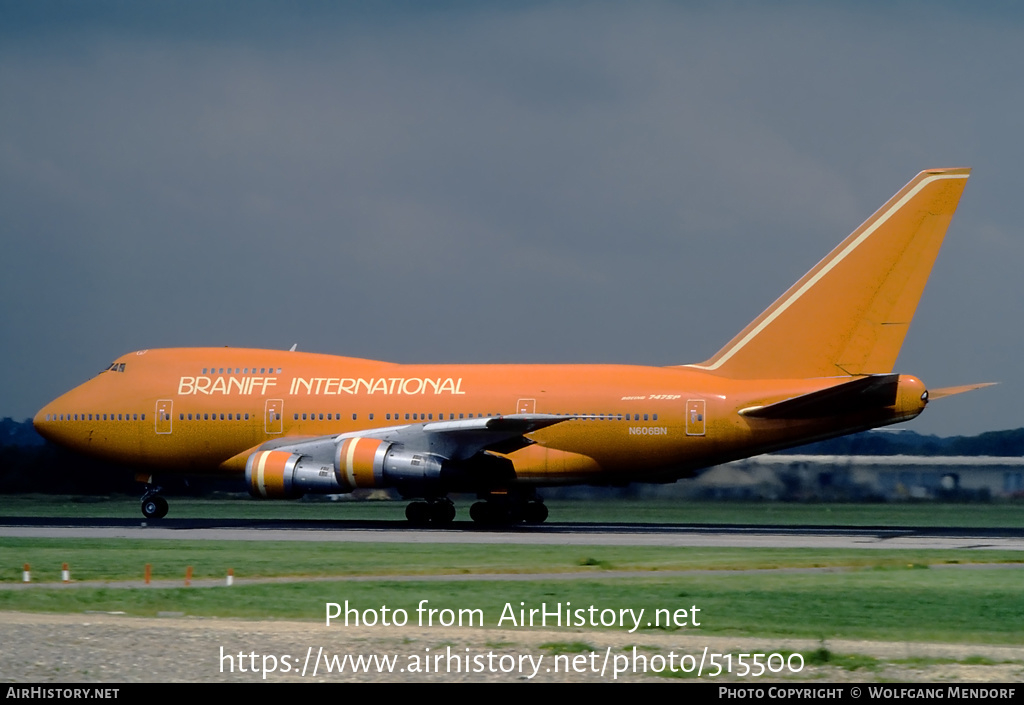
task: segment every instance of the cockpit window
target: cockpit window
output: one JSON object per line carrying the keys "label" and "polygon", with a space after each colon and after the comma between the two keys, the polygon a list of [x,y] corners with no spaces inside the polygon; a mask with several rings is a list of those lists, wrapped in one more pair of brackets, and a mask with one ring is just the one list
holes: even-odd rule
{"label": "cockpit window", "polygon": [[126,363],[121,363],[113,362],[103,371],[118,372],[125,372]]}

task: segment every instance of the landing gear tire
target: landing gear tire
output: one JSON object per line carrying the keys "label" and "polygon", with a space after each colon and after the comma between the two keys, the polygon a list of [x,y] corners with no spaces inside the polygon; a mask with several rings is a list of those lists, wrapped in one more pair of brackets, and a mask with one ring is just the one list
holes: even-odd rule
{"label": "landing gear tire", "polygon": [[477,502],[472,504],[470,510],[470,518],[476,523],[482,525],[487,525],[492,523],[491,518],[492,513],[489,504],[486,502]]}
{"label": "landing gear tire", "polygon": [[429,524],[437,526],[447,526],[453,521],[456,515],[456,510],[453,502],[447,498],[425,501],[418,501],[410,503],[406,509],[406,518],[412,525],[421,527]]}
{"label": "landing gear tire", "polygon": [[430,506],[425,502],[412,502],[406,508],[405,514],[408,521],[414,526],[425,526],[429,524],[430,520]]}
{"label": "landing gear tire", "polygon": [[539,498],[535,495],[533,499],[525,499],[520,497],[488,499],[474,503],[470,509],[470,515],[474,522],[482,526],[508,526],[522,523],[529,524],[541,524],[548,518],[548,509]]}
{"label": "landing gear tire", "polygon": [[157,519],[165,517],[168,511],[168,502],[161,496],[156,495],[146,498],[142,502],[141,509],[143,514],[146,518]]}
{"label": "landing gear tire", "polygon": [[453,521],[456,515],[456,510],[454,504],[448,499],[443,499],[429,504],[430,516],[431,523],[440,526],[447,526]]}
{"label": "landing gear tire", "polygon": [[523,522],[529,524],[542,524],[548,517],[548,509],[545,504],[539,501],[531,501],[526,504],[523,513]]}

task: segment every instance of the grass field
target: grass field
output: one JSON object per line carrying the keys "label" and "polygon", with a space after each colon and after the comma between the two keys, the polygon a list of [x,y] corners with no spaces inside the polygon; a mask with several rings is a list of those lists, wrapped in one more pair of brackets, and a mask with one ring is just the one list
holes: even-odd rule
{"label": "grass field", "polygon": [[[349,603],[361,610],[404,609],[414,618],[421,599],[437,609],[478,610],[488,628],[519,626],[500,619],[507,603],[514,609],[569,603],[578,608],[645,611],[700,608],[700,633],[717,635],[1024,644],[1024,553],[1011,551],[697,548],[648,547],[328,543],[259,541],[248,542],[0,538],[0,583],[17,584],[24,563],[32,564],[33,582],[58,583],[62,563],[69,563],[75,581],[110,581],[113,586],[49,586],[0,590],[0,610],[60,612],[113,611],[142,616],[168,613],[213,617],[323,621],[326,602]],[[810,505],[652,501],[550,502],[553,521],[751,524],[1020,527],[1020,506],[994,504]],[[202,518],[403,520],[404,502],[261,502],[231,499],[172,499],[172,516]],[[92,499],[37,496],[4,498],[0,514],[10,516],[136,517],[137,498]],[[152,579],[182,581],[188,565],[196,579],[223,578],[230,567],[237,578],[282,578],[279,582],[211,588],[117,587],[117,582],[141,580],[146,563],[152,566]],[[501,580],[504,574],[537,575],[537,579]]]}
{"label": "grass field", "polygon": [[[45,589],[0,592],[0,608],[27,611],[122,611],[132,615],[152,616],[164,611],[200,616],[324,620],[326,602],[347,603],[361,612],[403,609],[415,621],[421,600],[437,610],[480,610],[482,620],[471,626],[518,628],[519,607],[531,609],[568,603],[577,608],[644,610],[647,620],[658,610],[698,609],[699,632],[706,635],[785,636],[819,639],[859,639],[1024,644],[1024,615],[1020,571],[939,571],[919,568],[810,574],[700,574],[667,578],[596,578],[578,581],[474,582],[439,581],[307,582],[200,589],[115,589],[111,588]],[[500,621],[503,613],[517,615],[517,621]],[[573,626],[594,627],[590,620]],[[439,613],[436,626],[446,618]],[[651,628],[646,620],[640,630]]]}
{"label": "grass field", "polygon": [[757,570],[787,568],[889,569],[928,565],[967,563],[1024,563],[1024,553],[1017,551],[899,550],[870,549],[732,548],[625,546],[588,546],[453,544],[434,544],[274,542],[255,539],[251,541],[206,541],[172,540],[0,538],[0,582],[20,582],[23,565],[30,563],[34,581],[59,582],[62,563],[69,563],[76,581],[141,580],[146,563],[152,566],[152,579],[178,579],[184,576],[186,566],[192,566],[195,578],[222,578],[231,567],[237,577],[269,577],[388,576],[557,573],[591,573],[601,571]]}
{"label": "grass field", "polygon": [[[781,525],[1013,528],[1024,528],[1024,503],[899,503],[877,504],[740,502],[702,502],[655,499],[645,500],[548,501],[551,522],[611,523],[748,524]],[[404,522],[405,501],[258,501],[246,497],[209,499],[177,498],[171,497],[169,518],[203,518],[326,520],[375,520]],[[62,495],[6,495],[0,502],[0,517],[81,517],[142,519],[138,497],[78,497]],[[474,498],[456,498],[458,509],[457,521],[468,521],[468,509]]]}
{"label": "grass field", "polygon": [[[438,609],[480,609],[486,627],[522,626],[499,619],[508,602],[515,610],[567,602],[581,608],[653,610],[700,607],[700,633],[709,634],[972,642],[998,644],[1024,644],[1024,569],[1013,567],[1024,559],[1020,552],[778,549],[720,549],[645,547],[461,546],[410,544],[332,544],[241,541],[215,543],[210,541],[5,539],[0,542],[1,577],[7,583],[19,581],[22,563],[31,562],[37,580],[58,581],[61,562],[70,562],[75,580],[140,580],[145,563],[153,565],[153,579],[183,579],[186,564],[193,566],[195,578],[223,577],[230,566],[238,578],[292,576],[295,582],[208,588],[41,587],[0,591],[0,609],[30,611],[122,611],[136,616],[172,612],[202,616],[323,620],[326,602],[349,603],[361,609],[402,608],[412,616],[422,599]],[[582,573],[572,580],[447,580],[443,577],[492,573]],[[373,576],[367,581],[317,582],[304,577]],[[799,573],[765,570],[775,568],[813,568],[833,569]],[[646,571],[649,575],[615,577],[621,571]],[[432,580],[388,579],[397,576],[433,576]],[[990,565],[940,568],[974,561]],[[663,575],[665,571],[715,571]],[[1007,569],[993,569],[992,563],[1006,563]]]}

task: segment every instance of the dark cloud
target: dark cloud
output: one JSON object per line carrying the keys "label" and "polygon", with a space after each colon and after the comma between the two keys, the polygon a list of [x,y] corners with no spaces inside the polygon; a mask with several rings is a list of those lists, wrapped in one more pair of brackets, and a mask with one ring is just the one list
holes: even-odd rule
{"label": "dark cloud", "polygon": [[0,4],[0,211],[3,215],[2,415],[25,416],[124,352],[143,347],[205,345],[287,347],[401,361],[681,363],[704,360],[923,167],[964,165],[976,167],[898,365],[936,386],[992,380],[1003,386],[939,403],[913,425],[920,432],[969,433],[1024,424],[1014,401],[1022,376],[1014,362],[1022,253],[1018,213],[1020,12],[913,3],[896,6],[617,5],[391,4],[358,10],[329,3],[166,3]]}

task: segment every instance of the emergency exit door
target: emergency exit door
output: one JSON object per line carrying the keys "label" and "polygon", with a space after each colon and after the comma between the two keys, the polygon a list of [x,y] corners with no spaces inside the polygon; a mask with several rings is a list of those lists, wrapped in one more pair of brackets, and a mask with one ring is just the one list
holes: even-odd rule
{"label": "emergency exit door", "polygon": [[155,416],[155,434],[171,434],[172,430],[172,422],[173,400],[166,399],[156,401]]}
{"label": "emergency exit door", "polygon": [[706,427],[705,414],[705,400],[704,399],[686,401],[686,434],[689,436],[704,436]]}
{"label": "emergency exit door", "polygon": [[279,434],[283,432],[283,399],[267,399],[265,406],[265,432],[268,434]]}
{"label": "emergency exit door", "polygon": [[518,400],[516,413],[521,414],[531,414],[535,413],[536,399],[530,398],[524,398]]}

